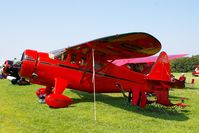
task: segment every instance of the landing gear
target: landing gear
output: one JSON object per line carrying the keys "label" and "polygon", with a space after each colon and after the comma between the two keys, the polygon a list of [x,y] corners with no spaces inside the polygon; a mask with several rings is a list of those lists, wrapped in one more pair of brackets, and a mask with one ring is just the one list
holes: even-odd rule
{"label": "landing gear", "polygon": [[130,105],[131,104],[132,96],[132,90],[129,91],[128,100],[128,104]]}
{"label": "landing gear", "polygon": [[41,103],[46,103],[49,107],[56,108],[61,108],[69,106],[73,102],[72,99],[66,96],[65,96],[62,94],[65,89],[68,85],[68,82],[60,78],[56,78],[55,80],[55,84],[54,91],[52,87],[41,88],[36,91],[36,95],[38,96],[40,104]]}
{"label": "landing gear", "polygon": [[116,85],[116,87],[118,87],[120,89],[125,99],[127,99],[127,105],[130,105],[131,104],[135,106],[140,106],[142,108],[146,106],[146,104],[150,104],[154,102],[152,101],[150,101],[146,98],[149,97],[150,93],[148,93],[140,89],[130,89],[129,92],[128,96],[125,95],[125,91],[126,92],[123,88],[118,82]]}
{"label": "landing gear", "polygon": [[61,108],[69,106],[73,102],[72,99],[66,96],[62,95],[63,92],[68,85],[68,82],[65,80],[60,78],[56,78],[55,81],[55,85],[54,89],[52,93],[46,96],[45,101],[50,107],[57,108]]}
{"label": "landing gear", "polygon": [[116,85],[116,87],[118,87],[121,91],[122,93],[124,98],[127,99],[127,105],[129,106],[131,104],[132,94],[132,90],[129,91],[129,95],[128,96],[124,93],[126,92],[123,88],[118,82]]}
{"label": "landing gear", "polygon": [[51,94],[46,97],[46,102],[50,107],[55,108],[61,108],[69,106],[71,103],[72,105],[72,99],[68,97],[61,94]]}
{"label": "landing gear", "polygon": [[12,79],[11,82],[13,85],[17,84],[18,79],[17,81],[17,79]]}

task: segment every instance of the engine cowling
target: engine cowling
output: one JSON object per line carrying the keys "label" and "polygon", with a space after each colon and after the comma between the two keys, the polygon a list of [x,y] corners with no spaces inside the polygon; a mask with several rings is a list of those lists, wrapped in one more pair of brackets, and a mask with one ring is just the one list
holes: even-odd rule
{"label": "engine cowling", "polygon": [[33,50],[25,50],[22,56],[21,61],[22,61],[20,71],[19,73],[21,77],[27,78],[31,78],[32,75],[36,67],[38,56],[38,52]]}

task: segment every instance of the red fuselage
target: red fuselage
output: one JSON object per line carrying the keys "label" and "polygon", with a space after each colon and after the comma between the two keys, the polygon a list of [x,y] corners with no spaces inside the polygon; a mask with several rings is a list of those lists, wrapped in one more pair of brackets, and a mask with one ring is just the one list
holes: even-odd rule
{"label": "red fuselage", "polygon": [[[42,88],[37,91],[38,96],[44,92],[47,96],[45,99],[48,105],[56,108],[63,107],[67,106],[72,103],[71,99],[63,95],[62,94],[65,88],[83,91],[91,93],[94,91],[93,82],[93,65],[92,60],[94,56],[88,55],[86,57],[80,58],[81,54],[80,55],[76,54],[75,56],[68,53],[66,57],[64,57],[65,53],[55,58],[51,58],[48,53],[39,52],[31,50],[26,50],[22,57],[22,62],[20,72],[20,76],[29,79],[33,83],[43,85],[47,87],[43,90]],[[141,107],[145,107],[147,103],[151,103],[147,99],[147,93],[155,94],[157,99],[155,102],[167,106],[173,106],[168,97],[170,86],[170,65],[168,59],[168,57],[165,52],[162,52],[158,58],[156,63],[151,67],[150,73],[145,74],[141,72],[137,72],[136,65],[132,67],[120,66],[120,67],[115,65],[110,61],[99,60],[101,57],[95,55],[95,92],[100,93],[127,92],[132,93],[132,105],[138,105]]]}
{"label": "red fuselage", "polygon": [[[49,58],[48,53],[44,53],[31,50],[25,50],[23,57],[23,62],[21,67],[20,74],[23,77],[30,79],[31,82],[34,83],[50,87],[54,87],[55,83],[55,78],[61,78],[67,80],[69,83],[68,88],[88,92],[93,92],[93,88],[92,77],[93,74],[92,69],[92,60],[86,60],[82,66],[78,60],[75,62],[70,61],[70,57],[65,60],[53,59]],[[117,86],[117,84],[120,84],[124,90],[129,91],[132,87],[141,89],[143,88],[147,89],[150,86],[147,87],[146,75],[139,73],[133,71],[123,66],[119,67],[115,65],[110,62],[99,62],[97,59],[96,63],[95,78],[96,88],[96,92],[100,93],[121,92],[121,91]]]}

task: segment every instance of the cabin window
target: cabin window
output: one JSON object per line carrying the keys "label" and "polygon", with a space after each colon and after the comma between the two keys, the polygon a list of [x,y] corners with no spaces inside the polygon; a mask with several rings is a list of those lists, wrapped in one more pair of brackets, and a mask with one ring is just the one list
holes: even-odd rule
{"label": "cabin window", "polygon": [[77,55],[76,54],[72,54],[70,58],[71,65],[72,64],[74,64],[75,63],[77,59]]}
{"label": "cabin window", "polygon": [[104,67],[104,63],[99,61],[95,61],[95,69],[99,70],[100,69],[103,67]]}
{"label": "cabin window", "polygon": [[132,63],[130,64],[128,64],[127,67],[131,70],[135,72],[141,73],[148,74],[151,69],[152,65],[148,65],[145,63],[134,63],[136,64]]}
{"label": "cabin window", "polygon": [[86,57],[80,57],[80,60],[78,62],[80,66],[85,66],[86,64]]}
{"label": "cabin window", "polygon": [[61,61],[65,61],[67,58],[68,54],[69,53],[65,52],[61,54],[56,57],[55,59],[57,59]]}
{"label": "cabin window", "polygon": [[67,59],[68,55],[67,51],[66,53],[65,51],[62,55],[61,60],[64,61]]}

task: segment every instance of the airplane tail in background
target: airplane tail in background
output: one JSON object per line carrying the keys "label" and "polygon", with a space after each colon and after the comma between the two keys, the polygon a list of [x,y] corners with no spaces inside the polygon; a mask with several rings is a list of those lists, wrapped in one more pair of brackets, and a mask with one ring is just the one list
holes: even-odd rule
{"label": "airplane tail in background", "polygon": [[170,65],[168,57],[166,53],[167,52],[161,52],[158,58],[157,59],[157,60],[153,66],[149,74],[148,75],[148,80],[155,80],[166,81],[170,82],[171,71],[170,70]]}

